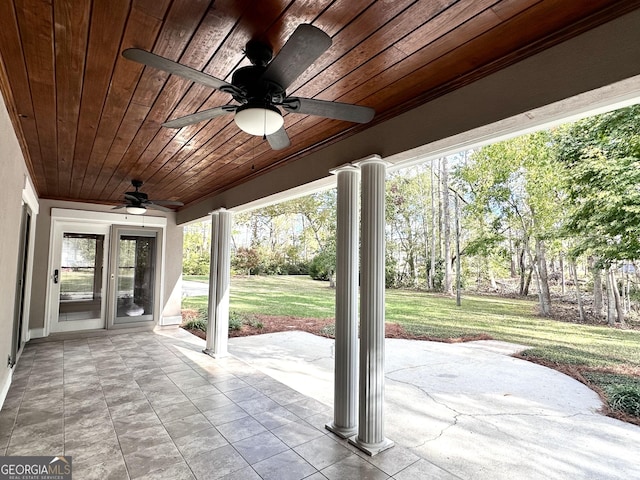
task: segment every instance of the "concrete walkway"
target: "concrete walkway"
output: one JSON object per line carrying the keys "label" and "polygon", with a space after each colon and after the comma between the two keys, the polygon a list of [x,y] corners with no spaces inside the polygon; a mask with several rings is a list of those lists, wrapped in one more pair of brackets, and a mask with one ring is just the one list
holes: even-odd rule
{"label": "concrete walkway", "polygon": [[[503,342],[487,341],[453,344],[394,339],[386,339],[386,436],[405,449],[397,449],[404,454],[408,451],[423,458],[393,478],[402,479],[402,473],[413,478],[490,479],[623,479],[640,478],[640,428],[597,414],[602,405],[595,393],[577,381],[556,371],[508,356],[524,347]],[[329,405],[333,405],[333,340],[301,332],[281,333],[230,339],[230,352],[258,369],[304,394]],[[380,461],[398,454],[392,449],[381,454]]]}
{"label": "concrete walkway", "polygon": [[194,281],[182,280],[182,297],[203,296],[203,295],[208,296],[209,291],[209,287],[208,283]]}

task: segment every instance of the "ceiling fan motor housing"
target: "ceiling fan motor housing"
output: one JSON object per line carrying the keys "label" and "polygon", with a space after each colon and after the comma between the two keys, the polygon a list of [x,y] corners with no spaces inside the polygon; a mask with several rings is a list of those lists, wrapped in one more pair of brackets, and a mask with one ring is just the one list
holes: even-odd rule
{"label": "ceiling fan motor housing", "polygon": [[262,77],[266,67],[262,66],[253,65],[240,68],[233,73],[232,80],[232,84],[243,92],[245,95],[234,95],[234,99],[241,104],[260,103],[278,104],[282,102],[286,96],[285,91],[281,86]]}

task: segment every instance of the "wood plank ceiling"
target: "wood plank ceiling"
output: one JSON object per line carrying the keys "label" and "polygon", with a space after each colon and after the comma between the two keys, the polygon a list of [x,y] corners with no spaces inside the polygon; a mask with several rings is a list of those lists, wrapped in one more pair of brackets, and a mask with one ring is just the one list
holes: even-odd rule
{"label": "wood plank ceiling", "polygon": [[[183,201],[186,205],[245,181],[336,140],[355,133],[640,6],[638,0],[264,0],[3,0],[0,4],[0,85],[39,196],[45,198],[118,204],[134,177],[145,181],[144,189],[151,197]],[[143,48],[230,82],[232,71],[248,63],[242,51],[249,38],[269,41],[276,54],[299,23],[311,23],[330,35],[334,44],[289,88],[286,94],[372,106],[378,114],[370,124],[362,125],[291,113],[285,115],[285,126],[292,146],[274,152],[266,141],[238,130],[231,114],[175,130],[160,127],[161,122],[211,107],[233,103],[231,96],[122,58],[121,52],[128,47]]]}

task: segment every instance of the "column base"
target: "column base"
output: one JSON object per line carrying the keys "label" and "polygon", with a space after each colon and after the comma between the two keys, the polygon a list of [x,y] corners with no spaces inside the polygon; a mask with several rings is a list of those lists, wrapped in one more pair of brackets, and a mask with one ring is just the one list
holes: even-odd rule
{"label": "column base", "polygon": [[386,438],[384,438],[381,442],[372,444],[372,443],[361,442],[356,435],[348,440],[349,443],[365,453],[370,456],[373,456],[394,446],[394,442]]}
{"label": "column base", "polygon": [[224,357],[228,357],[230,355],[228,353],[224,353],[220,354],[221,353],[216,353],[212,350],[208,349],[203,349],[202,352],[210,356],[215,359],[224,358]]}
{"label": "column base", "polygon": [[338,436],[344,439],[347,439],[354,436],[357,432],[357,427],[350,428],[338,426],[333,422],[325,425],[325,428],[333,433]]}

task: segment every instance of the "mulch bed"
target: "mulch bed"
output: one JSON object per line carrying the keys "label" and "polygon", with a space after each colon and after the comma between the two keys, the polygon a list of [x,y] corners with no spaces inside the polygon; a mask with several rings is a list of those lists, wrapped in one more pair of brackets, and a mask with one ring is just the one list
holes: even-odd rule
{"label": "mulch bed", "polygon": [[[334,324],[334,319],[310,318],[300,318],[284,316],[252,315],[252,322],[243,324],[240,330],[229,330],[229,337],[240,337],[288,331],[302,331],[329,338],[333,338],[333,329],[329,328]],[[484,334],[445,339],[423,335],[418,335],[408,332],[399,324],[386,322],[385,327],[385,338],[394,338],[433,341],[448,343],[457,343],[480,340],[492,340],[490,336]],[[205,340],[205,333],[199,330],[187,330]]]}

